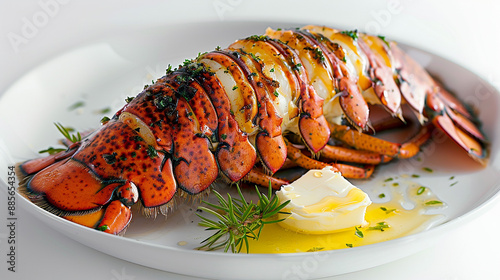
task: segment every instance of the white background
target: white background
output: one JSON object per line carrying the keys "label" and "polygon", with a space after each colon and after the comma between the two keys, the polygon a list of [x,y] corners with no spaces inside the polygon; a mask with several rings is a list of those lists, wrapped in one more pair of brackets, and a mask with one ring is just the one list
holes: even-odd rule
{"label": "white background", "polygon": [[[498,29],[500,25],[500,4],[494,1],[377,1],[257,1],[219,0],[192,1],[192,8],[187,8],[186,0],[182,5],[172,1],[99,1],[41,1],[5,1],[0,4],[0,94],[28,70],[52,58],[65,51],[114,32],[134,28],[155,27],[164,24],[211,21],[254,20],[325,24],[335,27],[373,31],[442,56],[470,69],[498,88],[500,84],[500,72],[497,68],[500,62]],[[17,214],[19,218],[16,238],[18,243],[18,261],[16,274],[7,272],[5,260],[6,228],[0,227],[0,279],[193,279],[143,267],[114,258],[79,244],[35,220],[22,209],[18,209]],[[367,270],[331,278],[337,279],[500,279],[500,237],[500,204],[497,200],[482,211],[483,215],[451,232],[436,246],[395,262]],[[0,218],[4,219],[5,199],[0,199]]]}

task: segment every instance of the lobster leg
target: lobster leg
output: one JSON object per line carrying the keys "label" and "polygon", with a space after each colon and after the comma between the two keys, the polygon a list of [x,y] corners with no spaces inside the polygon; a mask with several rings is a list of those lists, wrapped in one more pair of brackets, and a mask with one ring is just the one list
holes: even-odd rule
{"label": "lobster leg", "polygon": [[270,183],[272,188],[278,190],[280,189],[282,185],[286,185],[289,184],[289,181],[274,177],[266,174],[255,168],[253,168],[246,176],[244,179],[245,181],[257,184],[258,185],[266,187],[267,187]]}
{"label": "lobster leg", "polygon": [[355,149],[337,146],[326,145],[321,152],[321,156],[328,159],[341,161],[375,165],[388,162],[393,159],[391,157],[374,152],[359,150],[355,150]]}
{"label": "lobster leg", "polygon": [[402,144],[394,143],[361,133],[346,126],[333,124],[329,123],[332,133],[332,137],[343,142],[348,145],[356,148],[357,149],[378,153],[386,156],[398,158],[409,158],[414,156],[419,152],[420,148],[431,136],[431,131],[428,126],[423,126],[419,132],[407,142]]}
{"label": "lobster leg", "polygon": [[456,143],[463,149],[468,152],[469,156],[483,165],[486,165],[487,161],[485,158],[486,151],[482,144],[473,137],[472,137],[461,129],[455,126],[451,118],[446,115],[442,115],[434,118],[432,122],[435,126],[439,128],[444,132]]}
{"label": "lobster leg", "polygon": [[468,155],[478,162],[484,165],[486,164],[485,155],[487,154],[486,150],[485,137],[472,121],[468,118],[460,111],[466,111],[466,109],[462,106],[457,105],[452,95],[441,88],[437,88],[437,91],[428,94],[426,101],[427,107],[427,113],[430,115],[432,123],[447,135],[464,150],[468,152]]}
{"label": "lobster leg", "polygon": [[334,168],[333,169],[338,172],[341,172],[343,176],[347,178],[360,179],[369,178],[372,174],[374,170],[374,165],[368,165],[364,168],[357,167],[349,165],[337,163],[328,163],[312,159],[301,152],[301,150],[293,146],[291,143],[287,142],[288,158],[295,162],[297,165],[306,169],[322,169],[329,166]]}

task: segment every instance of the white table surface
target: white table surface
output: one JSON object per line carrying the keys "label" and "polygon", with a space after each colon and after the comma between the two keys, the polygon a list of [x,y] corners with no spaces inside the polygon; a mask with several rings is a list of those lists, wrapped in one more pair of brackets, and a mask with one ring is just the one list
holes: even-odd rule
{"label": "white table surface", "polygon": [[[297,1],[287,1],[288,5],[297,5],[296,12],[281,13],[279,8],[284,1],[254,1],[250,3],[237,0],[211,0],[207,1],[193,1],[195,12],[199,13],[202,20],[225,21],[253,18],[289,22],[315,23],[364,28],[380,28],[380,33],[440,55],[468,68],[500,89],[500,72],[497,68],[500,62],[498,29],[500,25],[500,5],[495,1],[444,1],[368,1],[345,1],[341,4],[334,1],[319,1],[309,4]],[[126,1],[109,1],[105,5],[97,1],[41,0],[37,1],[4,1],[0,3],[0,95],[19,77],[29,69],[66,50],[121,28],[155,26],[165,23],[186,22],[188,10],[179,10],[175,1],[143,1],[139,4]],[[84,246],[55,231],[33,218],[21,208],[17,210],[18,224],[17,235],[17,273],[8,273],[6,263],[7,233],[5,225],[0,227],[0,279],[111,279],[116,280],[139,279],[195,279],[190,277],[159,271],[117,259]],[[451,232],[437,245],[410,256],[388,264],[358,272],[329,278],[337,280],[352,279],[500,279],[500,221],[500,203],[498,198],[482,211],[482,215]],[[12,33],[21,34],[27,21],[39,23],[24,42],[12,43]],[[0,218],[4,222],[6,205],[5,192],[0,192]]]}

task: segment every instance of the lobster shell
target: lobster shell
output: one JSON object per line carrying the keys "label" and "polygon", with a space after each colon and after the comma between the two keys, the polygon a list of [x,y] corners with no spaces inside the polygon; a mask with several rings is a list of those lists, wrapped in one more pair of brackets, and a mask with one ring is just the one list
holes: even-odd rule
{"label": "lobster shell", "polygon": [[[301,29],[285,30],[267,30],[266,35],[249,37],[236,41],[227,48],[204,53],[173,70],[142,91],[97,130],[78,142],[70,144],[67,150],[47,157],[27,161],[18,165],[21,191],[35,203],[48,210],[71,221],[114,234],[123,234],[132,216],[130,207],[138,203],[146,216],[166,215],[178,197],[187,197],[207,193],[214,181],[220,176],[231,182],[245,180],[264,185],[271,183],[276,188],[287,182],[270,176],[285,166],[298,165],[307,168],[330,166],[348,177],[367,178],[373,171],[373,166],[394,159],[414,156],[429,138],[431,129],[437,127],[448,135],[473,158],[485,165],[487,158],[487,144],[474,114],[393,42],[387,42],[382,38],[351,31],[342,31],[320,26],[307,26]],[[365,133],[376,127],[370,121],[370,106],[380,106],[401,125],[404,121],[403,107],[415,114],[422,125],[421,132],[404,144],[386,142]],[[364,163],[364,168],[342,164],[337,160]],[[328,145],[331,137],[343,143],[341,147]],[[317,161],[319,155],[331,157],[335,162]],[[307,149],[301,151],[296,144],[304,145]]]}

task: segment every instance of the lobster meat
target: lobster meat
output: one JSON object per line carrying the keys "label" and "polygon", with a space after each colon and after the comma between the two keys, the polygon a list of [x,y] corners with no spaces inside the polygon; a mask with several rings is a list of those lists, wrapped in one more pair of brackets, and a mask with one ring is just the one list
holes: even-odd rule
{"label": "lobster meat", "polygon": [[[287,181],[271,176],[279,170],[294,165],[310,169],[331,166],[348,178],[368,178],[376,165],[397,158],[409,158],[418,153],[421,145],[428,141],[434,128],[442,130],[474,159],[483,164],[487,161],[487,143],[474,114],[393,42],[387,42],[384,38],[351,31],[342,31],[320,26],[308,26],[291,30],[267,30],[265,35],[253,36],[235,41],[227,48],[204,53],[173,70],[169,67],[165,76],[148,86],[94,132],[74,143],[69,143],[65,151],[20,163],[18,167],[21,178],[20,191],[41,207],[68,220],[113,234],[122,234],[131,220],[131,206],[138,205],[146,216],[166,215],[179,199],[207,193],[214,181],[221,176],[230,182],[246,181],[278,188]],[[422,129],[405,143],[394,143],[372,136],[374,130],[382,129],[379,123],[372,122],[370,112],[381,107],[393,124],[404,127],[409,113],[415,116]]]}

